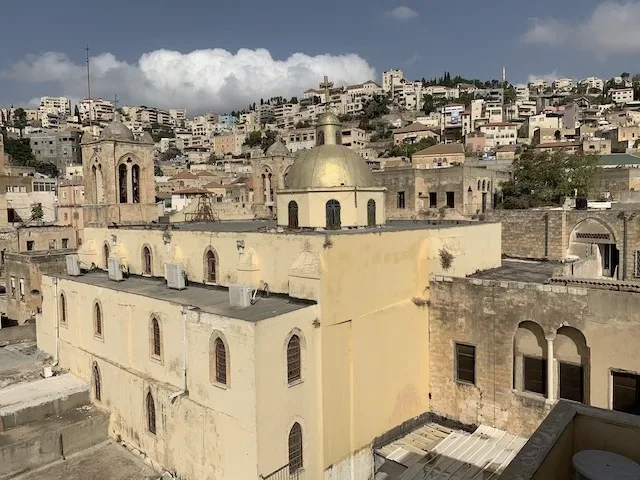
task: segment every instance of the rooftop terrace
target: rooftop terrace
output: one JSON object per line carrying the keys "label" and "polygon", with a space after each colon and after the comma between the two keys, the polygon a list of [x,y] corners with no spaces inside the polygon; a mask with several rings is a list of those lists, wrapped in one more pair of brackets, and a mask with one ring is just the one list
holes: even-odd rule
{"label": "rooftop terrace", "polygon": [[523,282],[532,283],[549,283],[554,274],[561,268],[562,264],[556,262],[536,261],[523,260],[503,259],[501,267],[493,269],[477,272],[469,277],[490,280],[498,280]]}
{"label": "rooftop terrace", "polygon": [[291,230],[287,228],[278,227],[277,222],[270,220],[248,220],[246,221],[227,221],[200,223],[195,222],[191,223],[156,224],[117,226],[109,226],[113,229],[160,230],[167,229],[181,231],[226,232],[236,233],[251,232],[260,232],[315,235],[324,235],[328,233],[332,235],[390,232],[413,230],[449,228],[464,225],[471,225],[478,224],[478,221],[455,220],[399,220],[387,222],[384,226],[367,228],[345,228],[337,230],[313,229],[302,229]]}
{"label": "rooftop terrace", "polygon": [[163,279],[157,279],[135,276],[131,276],[120,282],[109,280],[107,273],[102,271],[93,271],[79,276],[59,275],[59,278],[84,284],[126,293],[143,296],[180,305],[191,306],[206,312],[227,317],[253,322],[259,321],[295,311],[313,304],[313,302],[295,299],[286,295],[274,294],[267,296],[259,293],[256,303],[246,308],[232,307],[229,302],[229,296],[227,288],[190,283],[186,289],[182,290],[169,289]]}

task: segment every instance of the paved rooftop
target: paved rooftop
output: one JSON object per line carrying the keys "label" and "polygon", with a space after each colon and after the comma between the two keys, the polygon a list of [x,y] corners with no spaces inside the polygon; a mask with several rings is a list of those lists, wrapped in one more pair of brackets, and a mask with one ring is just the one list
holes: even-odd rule
{"label": "paved rooftop", "polygon": [[272,294],[267,297],[260,293],[255,304],[243,309],[231,306],[229,302],[229,294],[227,288],[190,283],[186,289],[182,290],[169,289],[162,278],[158,279],[136,276],[131,276],[120,282],[109,280],[107,273],[100,271],[94,271],[78,276],[60,275],[60,277],[72,281],[116,291],[130,293],[176,304],[194,307],[206,312],[232,318],[254,322],[292,312],[312,305],[314,302],[295,299],[286,295]]}
{"label": "paved rooftop", "polygon": [[[43,361],[45,357],[42,353],[38,351],[34,342],[27,342],[19,344],[11,345],[0,348],[0,389],[16,383],[33,380],[40,376]],[[21,327],[10,327],[13,328],[23,328]]]}
{"label": "paved rooftop", "polygon": [[[225,221],[202,223],[183,223],[115,226],[108,228],[116,229],[163,230],[167,228],[179,231],[231,232],[235,233],[250,232],[278,232],[278,226],[276,222],[271,220],[249,220],[247,221]],[[318,235],[331,234],[356,234],[376,232],[388,232],[427,229],[449,228],[461,225],[470,225],[477,224],[477,221],[457,220],[399,220],[395,221],[388,221],[384,226],[367,228],[346,228],[339,230],[307,229],[290,230],[282,227],[280,233]]]}
{"label": "paved rooftop", "polygon": [[101,480],[156,480],[160,478],[160,474],[156,472],[139,458],[118,444],[109,441],[75,455],[71,456],[64,460],[59,461],[37,470],[18,476],[15,480],[49,480],[53,479],[80,480],[92,479]]}
{"label": "paved rooftop", "polygon": [[443,479],[456,480],[481,478],[485,480],[497,479],[528,440],[488,426],[479,426],[473,434],[459,430],[453,430],[434,423],[429,423],[411,431],[406,435],[375,451],[395,465],[395,471],[383,469],[376,474],[376,480],[428,480]]}
{"label": "paved rooftop", "polygon": [[499,280],[514,281],[532,283],[548,283],[556,270],[562,265],[555,262],[553,262],[503,259],[501,267],[484,271],[478,272],[469,277],[492,280]]}

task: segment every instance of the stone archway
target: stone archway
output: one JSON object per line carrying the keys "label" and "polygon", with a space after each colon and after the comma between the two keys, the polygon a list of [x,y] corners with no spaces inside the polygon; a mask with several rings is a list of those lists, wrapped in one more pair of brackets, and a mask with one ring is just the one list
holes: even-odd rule
{"label": "stone archway", "polygon": [[613,230],[605,223],[599,219],[590,217],[583,220],[574,227],[569,237],[568,257],[576,258],[581,262],[580,267],[582,272],[579,276],[596,277],[608,277],[619,278],[620,252]]}

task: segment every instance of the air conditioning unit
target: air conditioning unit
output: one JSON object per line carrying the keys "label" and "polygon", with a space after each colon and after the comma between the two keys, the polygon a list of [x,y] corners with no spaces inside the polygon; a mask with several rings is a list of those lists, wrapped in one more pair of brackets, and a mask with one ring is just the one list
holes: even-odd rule
{"label": "air conditioning unit", "polygon": [[76,254],[65,255],[66,261],[67,271],[68,275],[73,276],[78,276],[81,274],[79,260],[79,256]]}
{"label": "air conditioning unit", "polygon": [[166,276],[167,286],[172,289],[181,290],[186,288],[185,284],[184,271],[183,266],[179,264],[166,264]]}
{"label": "air conditioning unit", "polygon": [[110,280],[117,281],[122,281],[123,277],[122,266],[120,258],[110,257],[108,260],[108,276]]}
{"label": "air conditioning unit", "polygon": [[235,307],[246,308],[251,305],[252,290],[250,286],[240,285],[231,285],[229,288],[229,297],[230,305]]}

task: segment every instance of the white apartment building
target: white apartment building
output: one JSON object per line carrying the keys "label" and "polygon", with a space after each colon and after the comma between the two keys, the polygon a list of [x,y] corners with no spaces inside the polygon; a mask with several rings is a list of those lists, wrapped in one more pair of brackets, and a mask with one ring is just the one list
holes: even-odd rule
{"label": "white apartment building", "polygon": [[633,88],[623,88],[619,89],[611,89],[609,92],[612,100],[617,104],[623,104],[631,102],[634,100],[634,92]]}
{"label": "white apartment building", "polygon": [[584,86],[588,92],[593,89],[601,92],[604,88],[604,80],[597,77],[587,77],[579,82],[579,85]]}
{"label": "white apartment building", "polygon": [[530,97],[530,91],[528,87],[525,86],[515,87],[516,93],[516,101],[529,101]]}
{"label": "white apartment building", "polygon": [[489,151],[507,145],[515,145],[517,141],[517,133],[518,125],[514,123],[502,122],[497,122],[493,123],[488,123],[480,126],[479,131],[484,134],[486,142],[485,147],[485,151]]}
{"label": "white apartment building", "polygon": [[559,78],[554,81],[552,85],[554,91],[559,92],[563,92],[570,91],[574,88],[574,83],[573,79],[569,78]]}
{"label": "white apartment building", "polygon": [[177,126],[184,126],[186,122],[187,118],[187,114],[186,109],[182,108],[178,109],[169,109],[168,112],[173,124]]}
{"label": "white apartment building", "polygon": [[[427,86],[422,89],[423,94],[431,95],[435,99],[458,99],[460,95],[460,90],[456,87],[449,87],[436,85],[434,86]],[[422,82],[413,82],[416,83],[420,83],[420,87]]]}
{"label": "white apartment building", "polygon": [[71,102],[69,98],[65,97],[41,97],[40,101],[39,112],[40,118],[49,115],[65,117],[71,115]]}
{"label": "white apartment building", "polygon": [[498,123],[503,121],[503,104],[500,102],[492,101],[488,101],[484,103],[483,113],[482,117],[488,119],[489,123]]}
{"label": "white apartment building", "polygon": [[383,72],[382,77],[382,89],[384,93],[389,93],[393,91],[394,86],[404,80],[404,75],[403,71],[398,69],[399,70],[391,70]]}
{"label": "white apartment building", "polygon": [[544,112],[539,114],[529,116],[524,126],[527,136],[527,138],[532,139],[534,135],[535,129],[560,129],[562,124],[562,118],[558,116],[547,116]]}
{"label": "white apartment building", "polygon": [[379,95],[383,93],[382,87],[375,82],[371,80],[360,84],[348,86],[345,87],[345,93],[356,96],[361,95]]}
{"label": "white apartment building", "polygon": [[78,108],[82,122],[86,122],[90,121],[95,122],[109,122],[113,120],[114,114],[114,107],[113,102],[102,99],[84,99],[78,104]]}
{"label": "white apartment building", "polygon": [[529,82],[528,85],[529,89],[534,90],[544,90],[548,88],[548,84],[546,80],[539,78],[538,79],[534,79]]}

